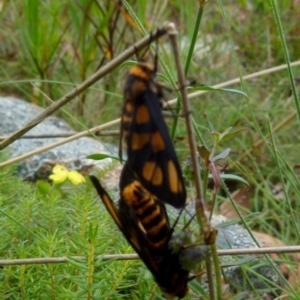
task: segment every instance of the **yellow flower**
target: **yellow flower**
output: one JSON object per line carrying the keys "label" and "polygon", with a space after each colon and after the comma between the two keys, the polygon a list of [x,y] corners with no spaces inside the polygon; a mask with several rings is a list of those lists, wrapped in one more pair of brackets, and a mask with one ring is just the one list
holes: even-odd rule
{"label": "yellow flower", "polygon": [[60,165],[55,165],[53,168],[52,172],[53,174],[49,176],[49,178],[51,181],[52,179],[55,184],[60,184],[64,182],[67,179],[68,175],[68,171],[64,166]]}
{"label": "yellow flower", "polygon": [[77,185],[81,183],[86,182],[85,178],[79,173],[77,171],[73,170],[69,171],[68,169],[61,165],[55,165],[52,171],[53,174],[50,175],[49,178],[51,181],[52,179],[55,184],[60,184],[64,182],[64,181],[68,179],[72,184]]}

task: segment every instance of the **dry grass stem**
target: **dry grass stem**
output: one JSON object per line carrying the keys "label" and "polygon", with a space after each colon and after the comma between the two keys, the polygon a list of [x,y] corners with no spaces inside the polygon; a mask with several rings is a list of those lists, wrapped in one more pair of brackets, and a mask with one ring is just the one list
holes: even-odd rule
{"label": "dry grass stem", "polygon": [[[296,253],[300,252],[300,246],[286,246],[284,247],[276,247],[254,248],[228,249],[224,250],[217,250],[218,256],[235,255],[258,255],[276,253],[276,254],[291,253]],[[38,264],[66,263],[68,262],[68,257],[49,257],[47,258],[41,258],[19,259],[14,259],[0,260],[0,266],[15,265]],[[97,256],[95,257],[95,261],[100,259],[105,260],[135,260],[140,258],[137,254],[107,254],[109,255]],[[69,259],[86,260],[86,257],[82,256],[73,256]]]}
{"label": "dry grass stem", "polygon": [[[37,139],[56,138],[61,138],[70,137],[74,135],[74,133],[62,133],[60,134],[45,134],[27,135],[22,136],[18,139]],[[119,136],[120,133],[119,130],[111,130],[109,131],[101,131],[88,134],[85,136]],[[0,136],[0,141],[4,140],[8,138],[8,136]]]}

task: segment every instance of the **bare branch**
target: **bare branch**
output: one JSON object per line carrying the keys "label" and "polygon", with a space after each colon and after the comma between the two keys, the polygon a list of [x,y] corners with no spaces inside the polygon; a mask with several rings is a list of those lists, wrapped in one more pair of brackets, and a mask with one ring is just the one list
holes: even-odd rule
{"label": "bare branch", "polygon": [[[70,137],[74,135],[73,131],[72,133],[68,133],[52,134],[45,134],[27,135],[22,136],[18,139],[37,139],[56,138],[61,138]],[[101,131],[88,134],[85,136],[119,136],[120,133],[119,130],[112,130],[110,131]],[[4,140],[8,138],[8,136],[0,136],[0,141]]]}
{"label": "bare branch", "polygon": [[[300,246],[288,246],[284,247],[276,247],[254,248],[228,249],[224,250],[218,250],[217,252],[219,256],[234,255],[257,255],[275,253],[279,254],[282,253],[295,253],[300,252]],[[38,264],[64,263],[69,262],[69,259],[81,260],[85,261],[87,257],[81,256],[73,256],[69,257],[55,257],[41,258],[19,259],[14,259],[0,260],[0,266],[15,265]],[[118,254],[116,255],[112,254],[110,255],[96,256],[95,260],[103,259],[101,260],[135,260],[140,258],[137,254]]]}

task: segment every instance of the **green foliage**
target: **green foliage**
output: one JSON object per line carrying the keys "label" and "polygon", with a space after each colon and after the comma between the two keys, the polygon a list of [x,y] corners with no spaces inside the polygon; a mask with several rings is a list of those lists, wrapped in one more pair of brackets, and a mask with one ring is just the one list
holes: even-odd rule
{"label": "green foliage", "polygon": [[[200,145],[205,188],[212,176],[208,174],[205,163],[210,159],[214,163],[224,160],[229,174],[214,175],[216,181],[224,179],[228,189],[223,189],[223,196],[229,197],[229,193],[249,182],[250,211],[255,212],[244,219],[248,226],[277,237],[291,246],[299,242],[299,194],[299,124],[295,116],[295,106],[299,113],[299,106],[294,79],[299,77],[299,68],[291,68],[245,81],[241,76],[298,59],[300,51],[299,34],[299,1],[252,0],[224,1],[209,1],[201,8],[198,0],[184,6],[179,0],[159,1],[123,1],[131,10],[131,15],[116,1],[45,1],[2,1],[0,9],[0,40],[0,92],[6,94],[15,94],[46,107],[50,99],[57,100],[74,86],[84,80],[143,36],[143,30],[149,32],[168,19],[173,20],[178,26],[182,59],[189,84],[192,88],[189,92],[206,92],[191,99],[192,110],[197,138]],[[150,274],[139,261],[93,261],[93,256],[111,253],[126,253],[131,251],[101,204],[93,200],[95,196],[89,185],[60,193],[54,192],[46,182],[38,182],[36,188],[13,177],[14,169],[0,169],[0,253],[2,258],[20,258],[62,256],[70,256],[68,264],[29,265],[4,267],[0,273],[0,294],[3,299],[80,299],[148,299],[153,290],[157,290]],[[120,117],[125,69],[132,61],[122,63],[118,70],[108,75],[65,107],[72,118],[65,117],[77,130]],[[172,51],[166,38],[160,42],[160,53],[163,66],[158,77],[170,85],[177,81]],[[180,117],[173,122],[172,133],[175,137],[176,150],[182,159],[186,159],[188,151],[184,121]],[[211,88],[217,84],[239,76],[241,85],[232,84],[229,88]],[[283,197],[279,199],[271,190],[278,184],[283,188]],[[202,287],[192,282],[193,289],[199,294],[204,294]],[[71,257],[83,254],[88,260],[82,261]],[[107,140],[117,144],[115,137]],[[225,199],[218,195],[217,202]],[[212,190],[207,189],[208,199]]]}
{"label": "green foliage", "polygon": [[[94,257],[106,254],[132,252],[101,203],[96,199],[94,191],[89,185],[85,188],[66,192],[63,197],[50,193],[46,195],[36,192],[36,188],[31,184],[17,180],[10,169],[1,169],[0,174],[0,252],[1,258],[11,258],[56,257],[67,256],[69,262],[64,264],[45,264],[14,266],[8,266],[1,269],[0,276],[1,280],[0,291],[1,299],[47,299],[51,298],[68,299],[105,299],[109,297],[115,299],[132,299],[141,289],[146,296],[156,286],[140,261],[104,261],[100,259],[94,262]],[[87,260],[78,260],[72,256],[85,256]]]}

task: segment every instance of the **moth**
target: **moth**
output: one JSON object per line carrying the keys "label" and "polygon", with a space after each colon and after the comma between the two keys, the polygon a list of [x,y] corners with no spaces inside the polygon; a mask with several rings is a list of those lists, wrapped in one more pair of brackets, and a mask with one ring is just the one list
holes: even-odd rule
{"label": "moth", "polygon": [[126,80],[124,91],[124,103],[121,122],[120,157],[122,161],[122,143],[123,139],[127,148],[127,162],[136,179],[152,194],[159,199],[177,208],[184,207],[186,200],[186,192],[182,173],[167,126],[164,120],[161,109],[161,101],[163,97],[161,86],[155,81],[156,69],[149,64],[143,63],[139,63],[129,69]]}
{"label": "moth", "polygon": [[109,195],[95,176],[89,176],[92,182],[106,208],[121,231],[129,243],[138,254],[144,263],[153,275],[155,280],[162,291],[170,298],[177,297],[181,299],[188,293],[189,270],[184,269],[181,265],[180,260],[180,252],[175,252],[169,247],[169,243],[173,230],[170,226],[168,216],[164,204],[157,199],[152,195],[133,177],[126,163],[121,177],[120,186],[120,198],[117,208]]}

